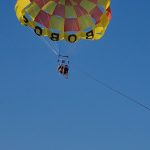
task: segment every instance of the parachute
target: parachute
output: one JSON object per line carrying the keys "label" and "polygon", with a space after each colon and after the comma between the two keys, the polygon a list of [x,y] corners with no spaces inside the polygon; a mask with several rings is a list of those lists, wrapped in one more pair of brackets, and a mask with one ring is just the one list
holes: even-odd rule
{"label": "parachute", "polygon": [[15,8],[16,14],[18,19],[21,23],[22,24],[29,27],[33,29],[36,34],[40,36],[47,37],[51,40],[53,41],[57,41],[64,40],[68,42],[73,43],[81,39],[90,40],[97,40],[101,38],[104,34],[111,19],[111,17],[110,0],[17,0]]}
{"label": "parachute", "polygon": [[[110,0],[17,0],[15,7],[16,15],[21,24],[26,26],[34,30],[37,35],[42,37],[41,39],[45,42],[56,55],[58,58],[58,66],[57,71],[67,79],[68,78],[69,64],[69,55],[66,50],[67,48],[71,53],[70,49],[72,50],[71,46],[76,44],[71,44],[81,40],[98,40],[102,38],[104,34],[111,19],[112,15],[110,7]],[[63,44],[61,48],[57,48],[57,44],[55,43]],[[64,48],[65,48],[65,52],[62,52]]]}

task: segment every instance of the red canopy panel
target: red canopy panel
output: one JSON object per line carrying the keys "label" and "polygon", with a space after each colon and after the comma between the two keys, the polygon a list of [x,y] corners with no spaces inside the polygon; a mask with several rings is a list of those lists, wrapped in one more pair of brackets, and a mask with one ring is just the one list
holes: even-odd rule
{"label": "red canopy panel", "polygon": [[74,31],[76,32],[80,30],[78,22],[78,19],[76,18],[69,18],[67,19],[66,17],[65,22],[65,27],[64,28],[65,32]]}
{"label": "red canopy panel", "polygon": [[49,28],[50,22],[50,20],[51,16],[45,12],[41,10],[39,14],[36,16],[35,21],[39,23],[47,28]]}
{"label": "red canopy panel", "polygon": [[65,9],[64,5],[58,4],[56,7],[54,12],[53,15],[62,16],[60,17],[65,18]]}
{"label": "red canopy panel", "polygon": [[98,7],[97,5],[93,10],[92,9],[90,13],[92,17],[96,20],[96,24],[98,24],[100,21],[101,17],[103,13]]}

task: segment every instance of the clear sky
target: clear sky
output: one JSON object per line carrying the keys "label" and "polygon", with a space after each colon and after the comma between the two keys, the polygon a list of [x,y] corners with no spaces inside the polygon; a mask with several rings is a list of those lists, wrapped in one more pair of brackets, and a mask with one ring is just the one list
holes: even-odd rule
{"label": "clear sky", "polygon": [[70,74],[67,81],[56,72],[57,61],[55,56],[49,48],[31,31],[19,23],[15,16],[14,7],[16,0],[0,0],[0,16],[1,20],[0,33],[0,150],[150,150],[150,112],[138,106],[98,84],[80,72],[80,69],[90,73],[98,79],[104,82],[128,95],[137,99],[146,105],[150,107],[150,17],[149,8],[150,0],[140,1],[134,1],[128,0],[124,1],[114,0],[111,5],[113,13],[113,18],[103,39],[95,42],[81,42],[75,48],[74,53],[70,59]]}

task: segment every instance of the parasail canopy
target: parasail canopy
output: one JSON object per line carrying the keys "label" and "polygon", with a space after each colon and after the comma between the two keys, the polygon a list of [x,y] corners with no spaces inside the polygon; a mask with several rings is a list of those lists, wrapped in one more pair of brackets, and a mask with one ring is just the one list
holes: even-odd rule
{"label": "parasail canopy", "polygon": [[47,36],[53,41],[65,40],[69,42],[73,43],[81,39],[97,40],[101,38],[104,34],[107,27],[111,19],[111,17],[110,0],[17,0],[17,2],[15,8],[16,14],[19,21],[24,25],[34,29],[35,33],[40,36]]}

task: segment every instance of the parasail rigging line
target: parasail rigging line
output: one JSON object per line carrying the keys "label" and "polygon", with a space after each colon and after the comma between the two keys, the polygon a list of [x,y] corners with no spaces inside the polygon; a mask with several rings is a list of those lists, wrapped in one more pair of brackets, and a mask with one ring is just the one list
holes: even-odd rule
{"label": "parasail rigging line", "polygon": [[[40,40],[42,40],[48,46],[48,48],[50,48],[52,51],[57,56],[59,55],[59,49],[56,47],[55,43],[52,43],[50,40],[48,41],[43,36],[41,37],[41,36],[38,36]],[[33,8],[34,13],[36,13],[35,8]],[[43,20],[39,19],[40,20],[40,22],[43,22]],[[45,2],[43,1],[45,3]],[[32,30],[31,28],[30,28]],[[50,41],[50,42],[49,41]],[[50,43],[51,42],[51,43]]]}
{"label": "parasail rigging line", "polygon": [[127,100],[128,100],[133,103],[143,108],[148,111],[150,111],[150,107],[149,107],[144,104],[139,101],[141,100],[138,100],[124,93],[119,90],[114,88],[108,84],[98,79],[91,74],[80,69],[76,68],[76,70],[77,70],[85,76],[94,81],[98,84],[104,87],[117,94],[123,97]]}

